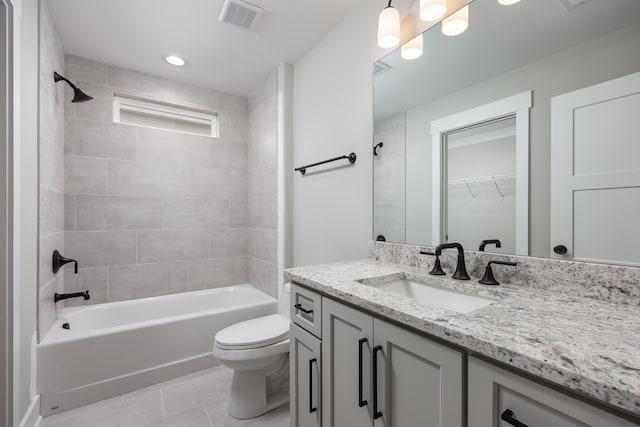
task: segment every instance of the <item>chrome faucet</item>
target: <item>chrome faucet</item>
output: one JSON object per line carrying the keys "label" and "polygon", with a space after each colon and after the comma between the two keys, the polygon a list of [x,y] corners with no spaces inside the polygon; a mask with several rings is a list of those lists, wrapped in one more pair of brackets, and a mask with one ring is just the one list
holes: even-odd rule
{"label": "chrome faucet", "polygon": [[464,255],[464,249],[461,244],[457,243],[444,243],[437,246],[435,250],[435,255],[438,259],[441,254],[442,250],[447,249],[457,249],[458,253],[457,266],[452,278],[458,280],[471,280],[466,270],[465,260]]}

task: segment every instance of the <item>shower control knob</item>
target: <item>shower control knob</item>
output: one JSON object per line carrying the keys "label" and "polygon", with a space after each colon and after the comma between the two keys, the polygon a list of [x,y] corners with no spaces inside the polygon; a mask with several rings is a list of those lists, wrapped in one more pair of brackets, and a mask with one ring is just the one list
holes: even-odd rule
{"label": "shower control knob", "polygon": [[567,247],[563,245],[558,245],[553,248],[553,251],[557,254],[561,255],[565,255],[568,251]]}

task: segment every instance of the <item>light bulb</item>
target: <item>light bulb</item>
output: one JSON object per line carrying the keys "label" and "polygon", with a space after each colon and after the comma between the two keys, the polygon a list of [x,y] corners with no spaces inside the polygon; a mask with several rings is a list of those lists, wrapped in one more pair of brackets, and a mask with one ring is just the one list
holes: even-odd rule
{"label": "light bulb", "polygon": [[515,4],[521,1],[522,0],[498,0],[499,4],[507,6]]}
{"label": "light bulb", "polygon": [[463,33],[468,28],[469,22],[469,5],[464,7],[452,15],[445,19],[442,23],[442,31],[444,35],[451,36],[455,36]]}
{"label": "light bulb", "polygon": [[447,10],[447,0],[420,0],[420,19],[423,21],[434,21],[438,20],[444,16]]}
{"label": "light bulb", "polygon": [[390,6],[382,10],[379,16],[378,31],[378,46],[385,48],[390,48],[395,47],[398,45],[400,38],[400,18],[398,10]]}
{"label": "light bulb", "polygon": [[420,34],[414,38],[406,43],[401,47],[401,57],[407,60],[411,60],[419,58],[423,53],[423,36],[424,35]]}
{"label": "light bulb", "polygon": [[185,60],[177,56],[173,55],[168,55],[170,56],[166,56],[165,59],[169,64],[176,66],[181,66],[185,65]]}

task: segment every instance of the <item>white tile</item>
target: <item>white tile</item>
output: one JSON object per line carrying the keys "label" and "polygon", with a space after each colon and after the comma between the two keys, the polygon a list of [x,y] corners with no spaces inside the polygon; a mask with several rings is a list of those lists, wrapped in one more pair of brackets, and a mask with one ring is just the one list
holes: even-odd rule
{"label": "white tile", "polygon": [[65,252],[62,253],[67,257],[76,259],[81,268],[120,265],[125,265],[136,261],[136,231],[79,231],[77,232],[65,232]]}
{"label": "white tile", "polygon": [[212,138],[150,128],[138,127],[137,132],[136,160],[159,162],[188,166],[205,167],[209,166],[210,162],[209,158],[210,148]]}
{"label": "white tile", "polygon": [[166,263],[143,264],[113,267],[109,267],[109,301],[127,300],[137,298],[161,295],[179,292],[183,292],[187,290],[187,270],[186,263],[180,262]]}
{"label": "white tile", "polygon": [[165,418],[160,390],[144,394],[128,400],[118,399],[111,399],[75,409],[45,418],[41,424],[41,427],[135,427],[158,423]]}
{"label": "white tile", "polygon": [[155,422],[145,425],[148,427],[212,427],[212,425],[205,410],[203,405],[193,408],[187,410],[163,419],[160,421]]}
{"label": "white tile", "polygon": [[185,195],[187,182],[186,177],[186,171],[182,168],[176,167],[171,165],[131,161],[109,160],[109,193],[112,194],[146,196]]}
{"label": "white tile", "polygon": [[216,169],[202,168],[190,168],[189,173],[188,195],[194,197],[201,197],[222,199],[239,198],[246,198],[246,174],[241,171]]}
{"label": "white tile", "polygon": [[248,240],[247,244],[248,256],[260,259],[275,264],[277,257],[277,236],[275,230],[249,228],[247,234]]}
{"label": "white tile", "polygon": [[229,393],[230,385],[231,371],[227,369],[222,370],[211,370],[200,376],[192,376],[182,381],[175,381],[167,383],[161,390],[163,397],[167,416],[171,416],[182,412],[190,408],[199,407],[204,403],[209,401],[219,396],[225,396]]}
{"label": "white tile", "polygon": [[211,230],[210,234],[211,238],[211,257],[247,256],[247,228],[220,228]]}
{"label": "white tile", "polygon": [[237,257],[215,258],[191,261],[188,265],[188,287],[190,291],[194,290],[207,289],[224,286],[247,283],[247,256],[239,256]]}
{"label": "white tile", "polygon": [[76,230],[81,231],[124,230],[153,229],[162,227],[162,212],[163,200],[159,198],[129,197],[121,196],[108,196],[77,194],[76,199]]}
{"label": "white tile", "polygon": [[224,169],[230,169],[246,171],[247,169],[247,145],[245,144],[214,141],[211,145],[211,165],[213,168]]}
{"label": "white tile", "polygon": [[231,199],[229,202],[229,207],[230,223],[231,227],[246,227],[248,223],[247,220],[247,199]]}
{"label": "white tile", "polygon": [[148,231],[137,231],[137,246],[138,250],[137,263],[145,263],[186,260],[205,258],[209,257],[209,236],[199,230],[148,230]]}
{"label": "white tile", "polygon": [[76,117],[97,120],[105,122],[111,122],[113,119],[113,101],[109,98],[97,98],[87,102],[76,103]]}
{"label": "white tile", "polygon": [[77,275],[70,269],[65,270],[65,279],[64,284],[65,292],[69,293],[82,292],[89,289],[90,299],[86,301],[80,298],[69,299],[65,301],[65,307],[82,306],[92,304],[106,303],[108,300],[107,271],[107,267],[99,267],[95,268],[80,268]]}
{"label": "white tile", "polygon": [[105,159],[75,156],[65,156],[64,167],[65,185],[66,193],[84,193],[103,194],[107,192],[108,166],[108,161]]}
{"label": "white tile", "polygon": [[45,187],[57,190],[61,192],[65,192],[65,162],[64,153],[56,146],[51,143],[41,139],[40,148],[40,184]]}
{"label": "white tile", "polygon": [[250,199],[247,202],[247,224],[249,227],[270,229],[275,230],[277,227],[277,199],[273,197],[266,198]]}
{"label": "white tile", "polygon": [[43,187],[40,190],[40,236],[45,236],[64,231],[65,223],[65,195],[61,192]]}
{"label": "white tile", "polygon": [[40,237],[39,258],[39,283],[41,287],[55,278],[52,267],[52,259],[53,253],[56,249],[65,256],[65,232],[61,232],[46,236]]}
{"label": "white tile", "polygon": [[205,199],[167,198],[166,198],[163,203],[162,210],[162,226],[166,229],[194,229],[198,228],[203,229],[207,227],[209,218],[209,200]]}
{"label": "white tile", "polygon": [[76,224],[75,211],[76,194],[65,194],[64,199],[64,231],[75,231]]}
{"label": "white tile", "polygon": [[183,103],[187,101],[187,85],[183,83],[174,82],[155,76],[126,69],[113,66],[109,66],[107,82],[108,85],[118,89],[125,89],[127,92],[145,96],[159,101]]}
{"label": "white tile", "polygon": [[76,155],[122,159],[134,159],[136,147],[136,129],[132,126],[110,122],[106,122],[79,118],[67,118],[65,121],[65,153]]}
{"label": "white tile", "polygon": [[105,64],[90,60],[77,56],[67,54],[65,57],[65,69],[66,77],[73,81],[77,81],[80,80],[92,83],[104,85],[106,84],[107,76],[107,65]]}
{"label": "white tile", "polygon": [[275,264],[256,258],[249,256],[247,261],[248,265],[248,279],[250,284],[270,295],[277,298],[277,269]]}

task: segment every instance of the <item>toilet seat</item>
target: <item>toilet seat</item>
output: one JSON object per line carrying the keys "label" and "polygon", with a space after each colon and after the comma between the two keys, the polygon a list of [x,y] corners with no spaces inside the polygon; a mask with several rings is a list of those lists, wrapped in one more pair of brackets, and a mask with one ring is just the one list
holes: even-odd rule
{"label": "toilet seat", "polygon": [[279,314],[274,314],[241,322],[230,326],[218,332],[215,336],[215,342],[214,346],[222,350],[247,350],[256,349],[273,345],[289,339],[289,320]]}

